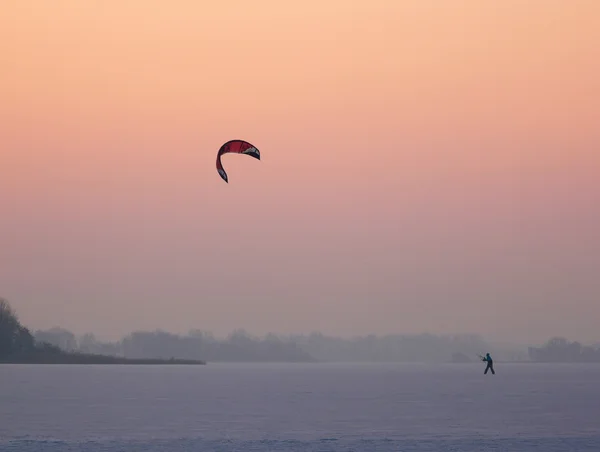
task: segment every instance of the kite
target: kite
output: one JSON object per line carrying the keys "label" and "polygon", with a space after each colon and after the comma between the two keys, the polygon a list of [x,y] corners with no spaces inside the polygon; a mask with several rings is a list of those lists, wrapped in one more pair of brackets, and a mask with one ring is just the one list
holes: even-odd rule
{"label": "kite", "polygon": [[260,152],[256,147],[247,141],[239,140],[230,140],[222,145],[217,154],[216,167],[219,174],[224,181],[228,184],[228,176],[222,165],[221,160],[221,155],[228,153],[245,154],[260,160]]}

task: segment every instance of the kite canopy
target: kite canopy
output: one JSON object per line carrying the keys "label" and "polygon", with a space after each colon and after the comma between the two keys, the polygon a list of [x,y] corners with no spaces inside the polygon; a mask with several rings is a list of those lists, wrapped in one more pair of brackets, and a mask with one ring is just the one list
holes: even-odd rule
{"label": "kite canopy", "polygon": [[216,166],[218,173],[225,182],[228,183],[228,176],[221,163],[221,156],[228,153],[245,154],[260,160],[260,153],[258,149],[249,142],[241,140],[232,140],[223,144],[219,150],[217,155]]}

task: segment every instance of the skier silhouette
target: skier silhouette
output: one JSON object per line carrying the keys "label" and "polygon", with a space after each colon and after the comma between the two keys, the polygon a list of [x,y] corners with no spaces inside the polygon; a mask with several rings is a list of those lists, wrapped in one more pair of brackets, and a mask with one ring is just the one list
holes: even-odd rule
{"label": "skier silhouette", "polygon": [[489,369],[490,370],[493,375],[495,375],[495,371],[493,365],[493,360],[488,352],[485,357],[482,357],[482,361],[487,362],[487,365],[485,369],[484,374],[487,374]]}

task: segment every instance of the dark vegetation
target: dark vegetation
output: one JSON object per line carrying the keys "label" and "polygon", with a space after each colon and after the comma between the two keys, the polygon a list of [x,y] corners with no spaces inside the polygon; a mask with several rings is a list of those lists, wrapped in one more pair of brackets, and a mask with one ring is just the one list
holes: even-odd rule
{"label": "dark vegetation", "polygon": [[236,331],[226,339],[222,340],[216,339],[212,335],[198,331],[192,331],[187,335],[178,335],[161,331],[146,332],[142,331],[131,333],[119,341],[109,342],[98,341],[93,334],[86,334],[77,339],[72,332],[59,328],[54,328],[46,331],[36,331],[35,337],[58,346],[63,349],[85,353],[97,353],[134,359],[147,358],[157,359],[172,356],[188,359],[205,359],[211,362],[315,362],[314,358],[308,353],[291,340],[282,339],[274,335],[268,335],[263,338],[256,338],[242,331]]}
{"label": "dark vegetation", "polygon": [[109,342],[100,341],[92,334],[86,334],[78,338],[70,331],[60,328],[35,332],[35,339],[53,344],[63,349],[85,353],[98,353],[129,358],[158,358],[172,356],[188,359],[204,358],[211,362],[451,362],[460,363],[477,362],[479,353],[491,352],[497,360],[526,361],[526,349],[497,348],[490,345],[476,335],[440,336],[426,334],[420,335],[404,335],[368,336],[345,339],[328,336],[318,333],[307,335],[281,336],[270,334],[263,337],[256,337],[239,330],[225,338],[220,339],[196,329],[185,335],[179,335],[161,331],[132,333],[117,341]]}
{"label": "dark vegetation", "polygon": [[441,336],[428,334],[414,335],[373,335],[351,338],[339,338],[316,333],[305,335],[280,336],[269,334],[263,337],[253,336],[241,330],[236,331],[225,338],[217,339],[212,334],[194,329],[184,336],[162,331],[136,331],[117,341],[108,342],[99,340],[91,333],[76,337],[72,332],[58,327],[43,331],[37,331],[33,334],[19,322],[16,315],[5,300],[0,299],[0,362],[25,363],[164,364],[172,363],[197,364],[205,360],[213,362],[433,362],[474,363],[479,361],[478,356],[490,351],[496,362],[600,362],[600,346],[587,346],[561,338],[555,338],[539,348],[490,344],[477,335],[467,335]]}
{"label": "dark vegetation", "polygon": [[489,343],[479,336],[472,334],[448,335],[419,334],[409,335],[393,334],[377,336],[371,335],[345,339],[329,336],[317,333],[306,336],[293,336],[292,340],[311,355],[321,361],[340,362],[430,362],[434,363],[455,362],[477,362],[479,354],[490,352],[498,359],[515,361],[525,359],[526,355],[522,350],[505,347],[500,348]]}
{"label": "dark vegetation", "polygon": [[585,346],[578,342],[570,342],[564,338],[557,337],[550,339],[544,346],[537,348],[529,347],[529,356],[532,361],[537,362],[570,363],[580,363],[591,362],[600,363],[600,346]]}
{"label": "dark vegetation", "polygon": [[39,364],[205,364],[201,361],[184,360],[171,358],[167,360],[151,359],[127,359],[123,357],[90,353],[84,353],[74,350],[66,350],[58,345],[34,337],[28,329],[21,324],[16,314],[7,301],[0,297],[0,363]]}

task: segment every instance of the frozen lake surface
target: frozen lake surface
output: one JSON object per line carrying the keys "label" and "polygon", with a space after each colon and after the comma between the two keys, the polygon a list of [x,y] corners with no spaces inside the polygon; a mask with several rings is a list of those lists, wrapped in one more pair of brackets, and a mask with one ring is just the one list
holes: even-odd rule
{"label": "frozen lake surface", "polygon": [[396,451],[544,451],[600,451],[600,365],[496,364],[497,375],[483,375],[484,365],[376,364],[211,364],[204,366],[92,366],[0,365],[0,451],[28,452],[225,451],[353,451],[357,452]]}

